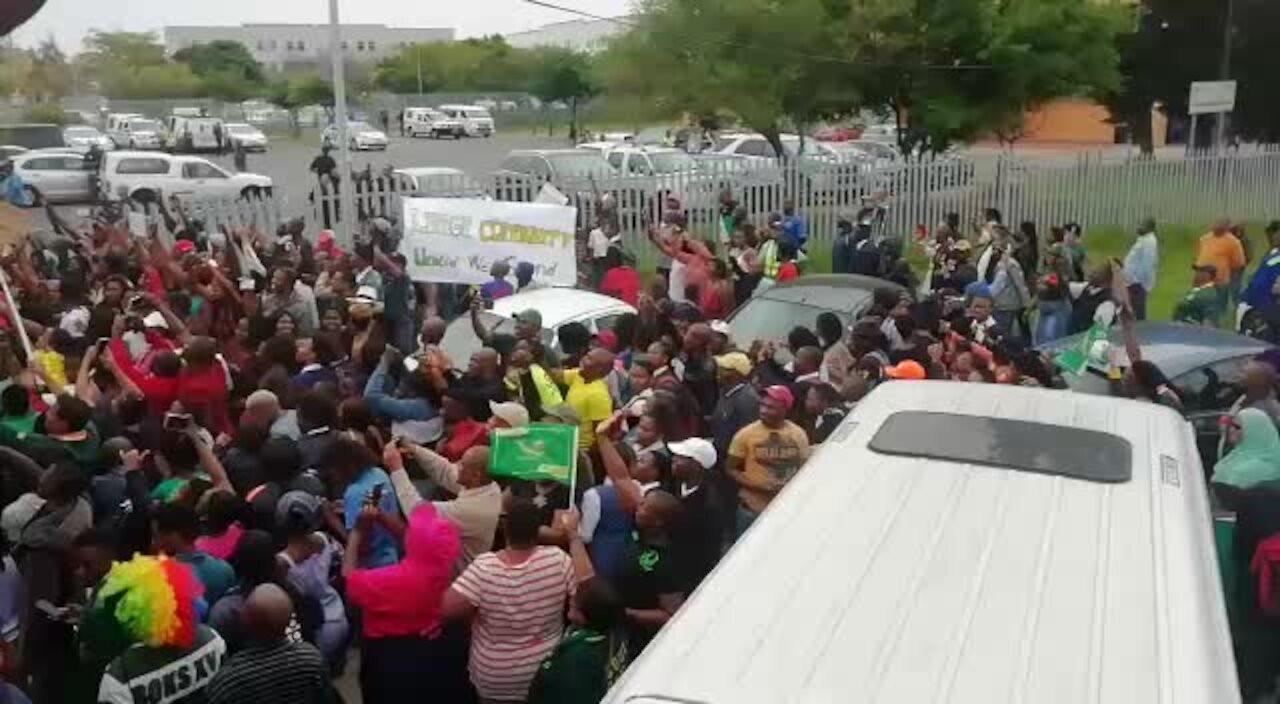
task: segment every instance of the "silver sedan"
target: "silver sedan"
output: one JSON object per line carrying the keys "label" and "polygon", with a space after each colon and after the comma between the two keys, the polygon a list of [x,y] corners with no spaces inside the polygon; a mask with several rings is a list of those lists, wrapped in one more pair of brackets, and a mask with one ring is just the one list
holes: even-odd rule
{"label": "silver sedan", "polygon": [[92,202],[96,197],[94,190],[94,165],[82,154],[70,151],[30,151],[17,156],[13,159],[15,170],[25,184],[33,205],[48,202]]}

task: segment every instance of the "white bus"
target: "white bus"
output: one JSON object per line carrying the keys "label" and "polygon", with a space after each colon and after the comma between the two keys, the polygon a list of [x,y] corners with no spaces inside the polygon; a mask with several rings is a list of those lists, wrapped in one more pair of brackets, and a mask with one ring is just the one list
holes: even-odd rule
{"label": "white bus", "polygon": [[1239,703],[1236,673],[1212,537],[1206,487],[1191,428],[1177,413],[1163,407],[1112,398],[1021,387],[925,381],[896,381],[881,385],[856,407],[613,687],[604,701],[614,704],[697,703],[701,704],[848,703],[924,704]]}

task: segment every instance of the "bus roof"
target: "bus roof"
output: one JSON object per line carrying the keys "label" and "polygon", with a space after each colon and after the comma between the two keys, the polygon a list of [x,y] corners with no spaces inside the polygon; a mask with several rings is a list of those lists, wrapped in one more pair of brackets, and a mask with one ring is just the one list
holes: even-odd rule
{"label": "bus roof", "polygon": [[[1124,400],[1021,387],[901,380],[881,385],[860,403],[652,642],[603,701],[614,703],[703,702],[710,704],[749,704],[770,702],[993,703],[1240,702],[1211,534],[1205,483],[1189,425],[1170,409]],[[871,447],[895,416],[924,411],[1100,433],[1123,442],[1132,462],[1128,476],[1103,472],[1094,477],[1047,473],[1017,464],[1054,460],[1019,454],[1001,466],[981,456],[984,445],[994,451],[1018,443],[1000,435],[1008,427],[993,423],[985,436],[958,442],[970,459],[959,461],[910,455],[900,437],[882,452]],[[932,442],[933,455],[949,451]]]}

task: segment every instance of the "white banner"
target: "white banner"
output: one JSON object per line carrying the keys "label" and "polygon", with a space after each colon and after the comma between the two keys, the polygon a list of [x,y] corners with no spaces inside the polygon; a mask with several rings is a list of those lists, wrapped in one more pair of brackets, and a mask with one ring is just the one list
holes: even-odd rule
{"label": "white banner", "polygon": [[576,208],[559,205],[453,198],[405,198],[403,220],[404,226],[400,252],[406,257],[411,278],[418,281],[449,283],[482,284],[490,280],[489,270],[494,261],[505,260],[510,264],[513,274],[507,278],[514,284],[514,271],[518,262],[530,262],[535,266],[534,282],[542,284],[572,286],[577,284],[575,237]]}

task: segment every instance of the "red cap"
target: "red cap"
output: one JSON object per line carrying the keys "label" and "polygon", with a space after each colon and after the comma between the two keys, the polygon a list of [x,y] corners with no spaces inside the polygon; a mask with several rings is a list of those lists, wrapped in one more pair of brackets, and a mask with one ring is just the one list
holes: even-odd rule
{"label": "red cap", "polygon": [[783,405],[789,410],[794,403],[794,396],[790,390],[786,386],[778,385],[774,385],[765,389],[765,395],[769,398]]}

